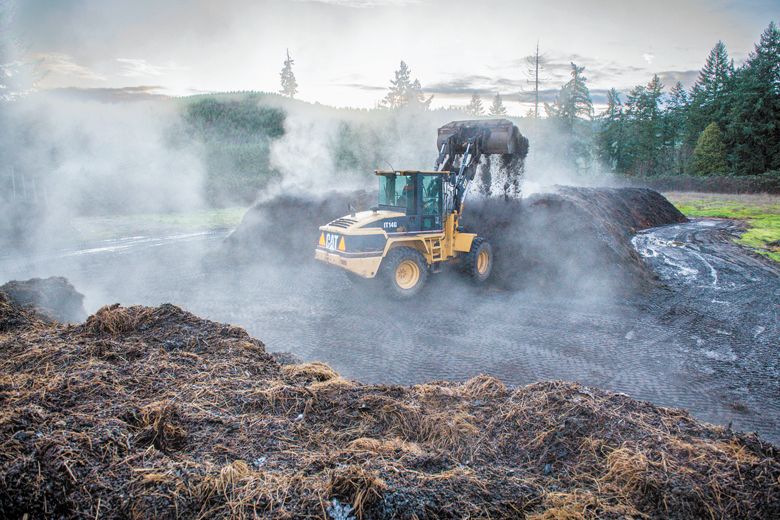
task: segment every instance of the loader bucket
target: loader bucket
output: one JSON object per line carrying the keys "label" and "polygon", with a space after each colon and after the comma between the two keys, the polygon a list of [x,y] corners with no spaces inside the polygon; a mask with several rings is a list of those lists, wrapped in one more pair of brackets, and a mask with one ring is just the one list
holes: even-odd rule
{"label": "loader bucket", "polygon": [[442,145],[451,137],[456,137],[451,142],[452,146],[451,153],[464,153],[468,138],[481,136],[480,149],[483,154],[518,155],[523,159],[528,153],[528,140],[520,133],[518,128],[510,121],[506,119],[495,119],[493,120],[477,120],[453,121],[439,128],[437,142],[437,149],[441,149]]}

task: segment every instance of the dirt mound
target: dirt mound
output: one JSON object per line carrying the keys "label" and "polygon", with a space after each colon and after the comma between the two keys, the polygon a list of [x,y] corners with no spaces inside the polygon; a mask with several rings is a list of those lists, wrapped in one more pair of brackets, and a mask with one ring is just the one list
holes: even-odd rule
{"label": "dirt mound", "polygon": [[155,308],[106,306],[78,327],[35,322],[0,333],[0,480],[0,517],[127,517],[422,518],[489,517],[576,518],[660,517],[667,518],[771,518],[780,516],[780,457],[776,448],[755,437],[698,423],[682,410],[664,409],[624,396],[563,382],[547,382],[514,389],[487,375],[459,384],[440,382],[409,387],[364,385],[345,380],[321,362],[281,366],[241,328],[203,320],[170,304]]}
{"label": "dirt mound", "polygon": [[[641,188],[582,188],[559,186],[552,193],[538,194],[518,201],[495,198],[469,201],[462,221],[465,227],[489,238],[496,252],[497,261],[492,280],[505,288],[518,288],[534,284],[561,291],[602,289],[606,286],[632,287],[649,281],[653,276],[631,244],[631,237],[637,230],[685,221],[685,217],[658,192]],[[364,192],[350,194],[332,193],[323,200],[285,196],[257,204],[248,211],[241,224],[227,241],[229,257],[251,261],[266,260],[278,262],[281,257],[293,263],[311,261],[319,226],[346,214],[349,203],[362,210],[372,205],[375,197]]]}
{"label": "dirt mound", "polygon": [[19,306],[30,309],[40,317],[44,319],[63,322],[80,322],[87,316],[83,306],[84,296],[80,293],[63,277],[51,277],[45,279],[35,278],[25,281],[12,281],[0,286],[0,292],[4,293]]}
{"label": "dirt mound", "polygon": [[631,243],[631,238],[637,230],[686,221],[685,217],[658,192],[641,188],[583,188],[560,186],[552,193],[536,194],[520,201],[498,199],[478,200],[470,204],[464,215],[464,226],[488,238],[496,251],[495,282],[510,288],[535,285],[560,291],[580,290],[589,291],[620,287],[632,288],[650,281],[652,274]]}
{"label": "dirt mound", "polygon": [[266,260],[279,261],[279,254],[287,261],[296,262],[311,260],[319,234],[318,227],[350,212],[349,207],[364,209],[375,204],[375,196],[362,191],[357,191],[348,194],[336,192],[328,193],[321,199],[283,195],[270,200],[257,203],[248,210],[237,229],[228,237],[226,244],[230,255],[237,260],[249,261]]}

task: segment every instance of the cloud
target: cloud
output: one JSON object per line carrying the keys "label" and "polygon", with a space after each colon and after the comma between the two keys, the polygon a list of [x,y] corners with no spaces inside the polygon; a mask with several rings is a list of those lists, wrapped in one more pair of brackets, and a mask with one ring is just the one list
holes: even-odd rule
{"label": "cloud", "polygon": [[[557,53],[543,53],[542,58],[542,65],[540,71],[540,85],[560,87],[571,78],[571,62],[586,69],[584,74],[590,84],[600,87],[617,85],[624,87],[625,76],[648,71],[644,68],[632,65],[625,65],[612,60],[606,60],[579,54]],[[527,58],[512,59],[499,67],[490,67],[494,70],[519,70],[524,79],[515,83],[521,89],[531,78]]]}
{"label": "cloud", "polygon": [[691,87],[696,81],[700,72],[699,70],[685,70],[681,71],[663,71],[657,73],[662,83],[667,87],[671,87],[679,81],[686,87]]}
{"label": "cloud", "polygon": [[164,87],[149,85],[142,85],[142,86],[111,88],[89,88],[67,87],[63,88],[47,89],[47,92],[54,94],[82,100],[105,102],[112,103],[122,101],[137,101],[157,99],[167,97],[162,94]]}
{"label": "cloud", "polygon": [[32,56],[35,61],[37,66],[45,75],[54,74],[91,81],[106,81],[107,77],[75,62],[74,58],[68,54],[60,53],[37,53]]}
{"label": "cloud", "polygon": [[333,85],[342,87],[353,88],[366,91],[384,91],[388,89],[388,86],[380,86],[355,82],[351,83],[336,83]]}
{"label": "cloud", "polygon": [[649,65],[651,65],[655,57],[654,54],[650,53],[643,53],[642,55],[642,59]]}
{"label": "cloud", "polygon": [[148,62],[144,59],[128,58],[118,58],[115,60],[122,65],[122,70],[119,75],[130,78],[141,77],[158,77],[168,73],[186,70],[186,68],[175,65],[155,65]]}

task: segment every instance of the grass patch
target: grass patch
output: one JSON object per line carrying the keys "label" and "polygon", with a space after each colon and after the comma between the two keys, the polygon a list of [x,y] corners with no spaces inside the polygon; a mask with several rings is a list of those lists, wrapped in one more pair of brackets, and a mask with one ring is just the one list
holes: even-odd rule
{"label": "grass patch", "polygon": [[775,261],[780,263],[780,196],[774,195],[744,195],[722,194],[684,193],[671,192],[665,195],[679,210],[689,217],[706,217],[725,218],[743,220],[748,224],[748,230],[739,238],[738,242]]}
{"label": "grass patch", "polygon": [[83,239],[88,241],[113,239],[137,235],[160,235],[172,233],[183,233],[234,228],[240,223],[241,219],[246,211],[246,207],[234,207],[194,211],[183,213],[152,213],[125,215],[119,215],[107,217],[78,217],[71,222]]}

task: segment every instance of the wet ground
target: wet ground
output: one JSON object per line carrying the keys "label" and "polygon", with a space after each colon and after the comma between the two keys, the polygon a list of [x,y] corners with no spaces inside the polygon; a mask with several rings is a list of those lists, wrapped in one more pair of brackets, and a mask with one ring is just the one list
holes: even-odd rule
{"label": "wet ground", "polygon": [[171,301],[209,319],[240,324],[274,351],[290,351],[307,360],[323,360],[347,377],[369,382],[409,384],[439,379],[462,380],[485,372],[517,385],[548,379],[565,379],[621,392],[665,406],[687,408],[699,419],[756,432],[776,443],[780,442],[780,324],[780,269],[731,242],[741,225],[729,221],[703,220],[648,230],[634,237],[634,245],[659,276],[660,287],[645,294],[626,296],[612,286],[587,297],[548,294],[545,290],[511,292],[473,289],[453,275],[438,275],[421,299],[409,303],[389,302],[370,288],[353,287],[340,273],[320,265],[229,267],[210,259],[209,252],[219,248],[226,232],[193,233],[160,237],[137,236],[26,259],[0,258],[0,281],[62,274],[87,296],[85,303],[89,312],[106,303],[155,305]]}

